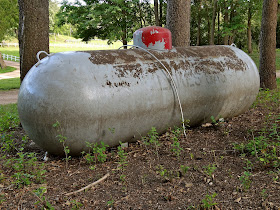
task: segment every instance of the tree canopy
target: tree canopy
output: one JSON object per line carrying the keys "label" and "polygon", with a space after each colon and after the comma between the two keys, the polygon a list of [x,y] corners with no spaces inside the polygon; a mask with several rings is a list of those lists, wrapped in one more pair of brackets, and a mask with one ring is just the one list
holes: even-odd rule
{"label": "tree canopy", "polygon": [[86,41],[95,37],[102,39],[107,39],[109,44],[115,41],[121,40],[125,44],[132,39],[133,32],[138,28],[154,24],[153,11],[151,5],[148,0],[141,1],[139,0],[105,0],[101,1],[95,0],[86,0],[82,2],[78,0],[74,3],[63,2],[60,12],[58,15],[61,24],[70,23],[77,27],[76,37],[81,38]]}
{"label": "tree canopy", "polygon": [[18,13],[18,4],[17,0],[0,0],[0,42],[5,39],[7,35],[11,34],[15,30],[17,30],[18,26],[18,20],[19,22]]}

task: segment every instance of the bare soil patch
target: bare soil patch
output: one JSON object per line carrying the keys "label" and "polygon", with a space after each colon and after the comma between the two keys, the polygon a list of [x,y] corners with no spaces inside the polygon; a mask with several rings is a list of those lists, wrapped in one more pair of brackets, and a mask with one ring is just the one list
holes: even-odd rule
{"label": "bare soil patch", "polygon": [[17,103],[18,96],[19,90],[20,89],[16,89],[14,90],[4,91],[0,91],[0,105],[8,104]]}

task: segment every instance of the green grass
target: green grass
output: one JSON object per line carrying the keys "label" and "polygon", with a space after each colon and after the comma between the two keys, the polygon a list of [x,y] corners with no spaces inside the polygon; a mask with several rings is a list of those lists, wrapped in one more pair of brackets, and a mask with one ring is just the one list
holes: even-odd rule
{"label": "green grass", "polygon": [[18,104],[8,104],[6,105],[0,105],[0,132],[2,132],[8,130],[9,128],[18,126],[19,122],[18,112],[17,105]]}
{"label": "green grass", "polygon": [[0,80],[0,91],[3,90],[19,89],[20,87],[20,78],[14,78],[10,79],[4,79]]}
{"label": "green grass", "polygon": [[[251,54],[250,55],[250,56],[253,60],[259,69],[259,52],[255,51]],[[276,49],[276,69],[279,70],[280,70],[280,49]]]}
{"label": "green grass", "polygon": [[0,74],[3,73],[11,72],[17,69],[14,67],[7,66],[5,69],[0,68]]}

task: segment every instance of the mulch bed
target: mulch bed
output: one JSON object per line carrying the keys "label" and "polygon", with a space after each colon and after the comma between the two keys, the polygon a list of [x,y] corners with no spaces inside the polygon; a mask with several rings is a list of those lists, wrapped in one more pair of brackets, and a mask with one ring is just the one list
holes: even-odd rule
{"label": "mulch bed", "polygon": [[[240,151],[233,149],[233,143],[245,143],[252,139],[265,126],[269,112],[273,116],[280,115],[279,102],[274,104],[260,104],[241,115],[215,125],[207,124],[197,127],[187,129],[187,137],[181,135],[180,146],[184,149],[178,157],[172,153],[172,142],[169,131],[159,138],[160,145],[157,152],[153,147],[144,145],[142,141],[130,144],[124,151],[128,153],[127,164],[123,170],[117,170],[118,163],[117,148],[112,148],[107,151],[107,161],[103,163],[97,163],[94,169],[90,169],[90,165],[86,162],[85,157],[75,157],[70,160],[68,168],[66,168],[66,161],[59,157],[51,156],[45,161],[46,177],[46,184],[32,184],[19,189],[14,187],[9,177],[12,171],[5,171],[3,166],[1,170],[7,179],[0,180],[0,192],[4,199],[0,205],[2,209],[26,209],[41,208],[46,199],[55,209],[167,209],[203,209],[203,201],[214,209],[280,209],[280,177],[280,171],[275,168],[266,166],[259,162],[256,157],[248,155],[242,156]],[[247,169],[249,160],[251,164],[250,187],[245,190],[240,178]],[[100,179],[108,173],[110,174],[105,180],[90,188],[70,195],[65,195],[82,188]],[[43,185],[47,190],[43,195],[44,199],[39,199],[32,191]],[[44,152],[34,146],[26,149],[30,152],[34,151],[38,153],[39,160],[43,162]],[[24,131],[20,128],[16,128],[19,138],[24,135]],[[181,165],[189,167],[185,174],[181,171]],[[217,168],[210,173],[205,172],[213,166]],[[5,160],[0,160],[2,165]]]}

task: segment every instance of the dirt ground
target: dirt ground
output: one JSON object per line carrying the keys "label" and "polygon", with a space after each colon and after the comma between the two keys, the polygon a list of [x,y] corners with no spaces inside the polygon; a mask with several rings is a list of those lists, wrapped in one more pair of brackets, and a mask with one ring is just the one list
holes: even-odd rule
{"label": "dirt ground", "polygon": [[17,102],[18,97],[19,89],[13,89],[15,90],[4,91],[0,91],[0,105],[15,103],[17,103]]}
{"label": "dirt ground", "polygon": [[[159,146],[145,145],[142,140],[128,145],[124,150],[127,154],[126,164],[121,164],[121,155],[116,148],[107,149],[105,153],[107,157],[107,161],[89,164],[86,156],[72,158],[67,166],[65,159],[53,156],[48,156],[48,160],[44,161],[45,152],[36,147],[30,140],[23,152],[36,152],[39,162],[44,164],[46,182],[42,184],[33,183],[22,187],[16,187],[13,181],[13,169],[6,166],[7,158],[16,157],[16,151],[7,153],[5,157],[1,159],[0,194],[1,209],[36,209],[51,206],[56,209],[205,209],[209,206],[209,209],[280,209],[280,172],[279,167],[273,167],[268,164],[264,164],[259,161],[257,156],[236,149],[233,143],[245,144],[261,135],[259,132],[271,127],[271,118],[278,118],[276,132],[280,133],[280,121],[279,92],[275,93],[279,95],[269,102],[265,96],[259,99],[259,103],[242,115],[220,122],[209,124],[187,129],[187,137],[180,133],[179,140],[182,151],[178,156],[174,154],[174,136],[170,130],[159,137]],[[19,142],[25,134],[21,127],[11,128]],[[74,192],[93,183],[103,177],[100,183],[79,192]],[[39,195],[35,191],[41,187],[45,187],[46,191]],[[244,174],[245,170],[250,173],[247,180]],[[279,146],[276,152],[280,160]],[[260,155],[267,151],[261,151]]]}

